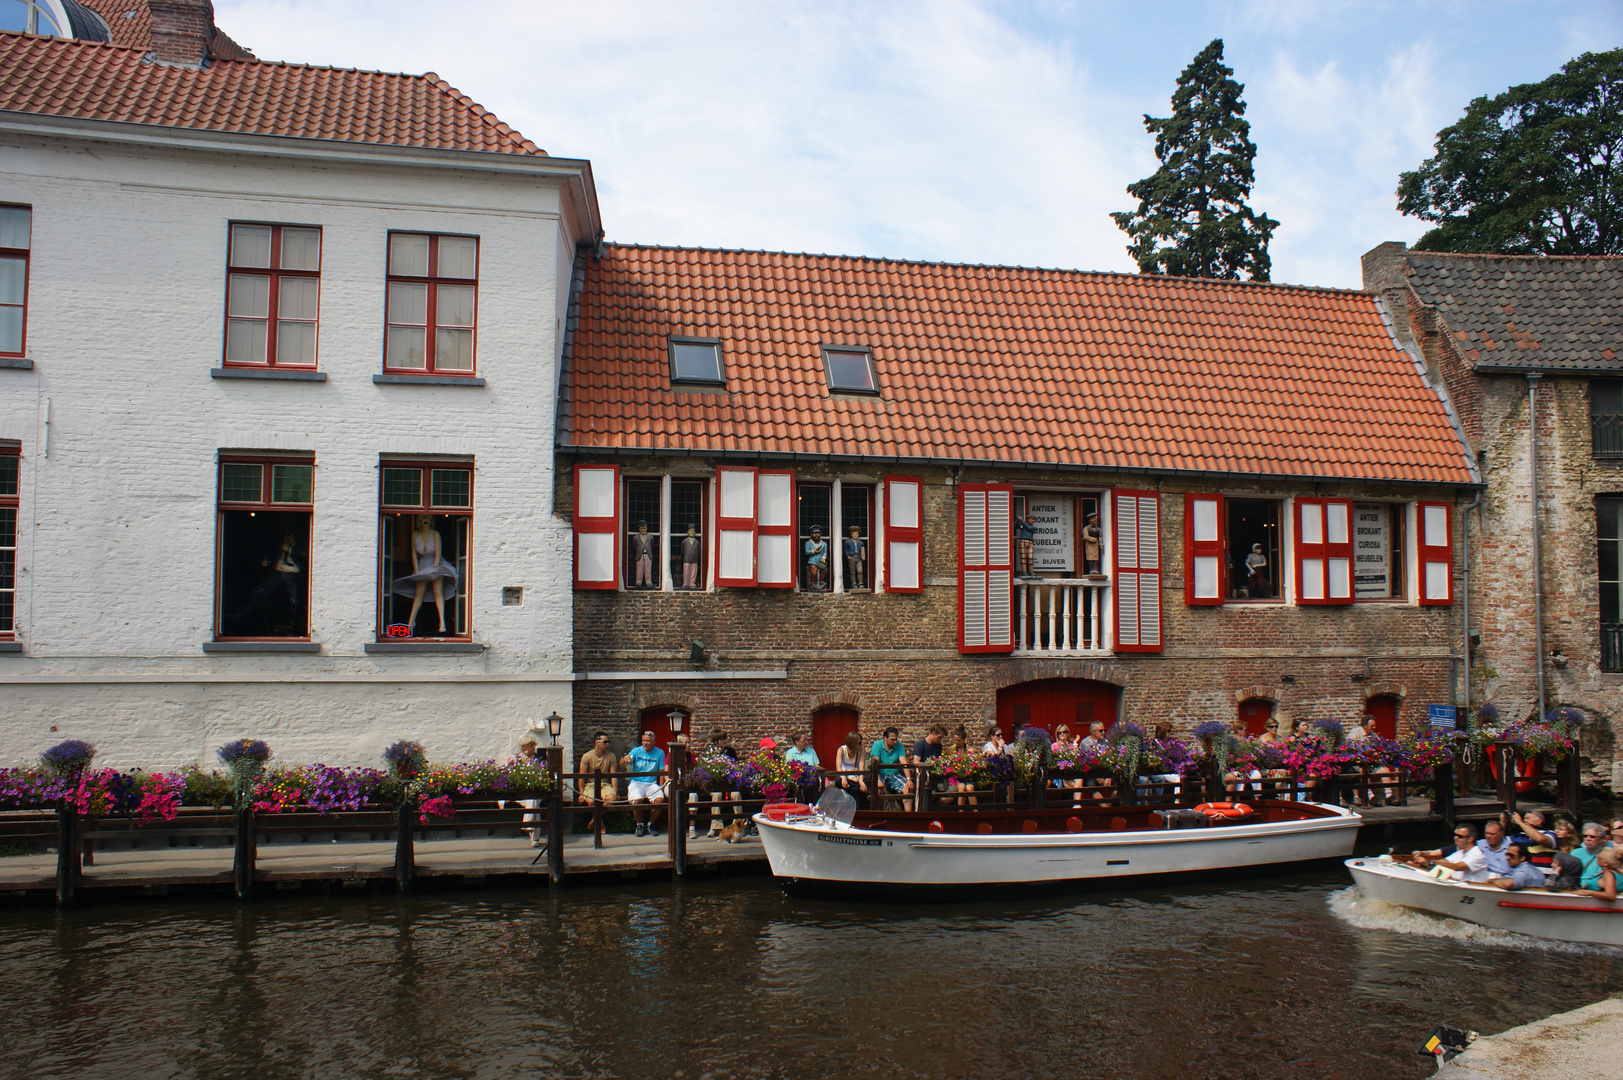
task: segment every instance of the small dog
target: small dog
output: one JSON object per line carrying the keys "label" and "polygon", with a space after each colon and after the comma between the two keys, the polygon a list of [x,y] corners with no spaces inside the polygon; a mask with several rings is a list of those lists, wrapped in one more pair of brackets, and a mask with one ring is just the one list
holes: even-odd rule
{"label": "small dog", "polygon": [[719,838],[721,842],[735,843],[744,842],[748,836],[748,822],[742,818],[734,821],[722,829]]}

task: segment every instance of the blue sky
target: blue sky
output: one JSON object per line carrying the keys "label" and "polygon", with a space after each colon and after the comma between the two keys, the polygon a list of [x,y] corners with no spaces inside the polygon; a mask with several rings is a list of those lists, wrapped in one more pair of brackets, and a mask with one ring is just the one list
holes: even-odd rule
{"label": "blue sky", "polygon": [[1562,3],[1174,3],[811,2],[593,3],[295,0],[216,0],[217,23],[263,58],[411,72],[435,71],[556,155],[592,159],[609,239],[625,242],[828,252],[929,260],[1131,270],[1124,237],[1106,215],[1135,205],[1122,189],[1157,166],[1142,114],[1165,115],[1178,72],[1214,36],[1225,39],[1227,61],[1244,85],[1258,153],[1252,205],[1282,222],[1272,246],[1275,281],[1357,287],[1359,254],[1385,239],[1417,239],[1425,225],[1395,213],[1397,175],[1428,157],[1436,131],[1457,119],[1470,98],[1548,76],[1579,52],[1623,46],[1623,2]]}

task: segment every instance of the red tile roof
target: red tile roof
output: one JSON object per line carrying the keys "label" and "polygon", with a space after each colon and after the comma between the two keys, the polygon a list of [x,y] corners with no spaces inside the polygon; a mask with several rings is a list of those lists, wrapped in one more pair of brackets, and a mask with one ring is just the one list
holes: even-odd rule
{"label": "red tile roof", "polygon": [[170,127],[369,144],[523,155],[545,155],[543,151],[470,98],[431,75],[419,76],[242,60],[212,60],[204,69],[152,63],[143,50],[13,33],[0,33],[0,110]]}
{"label": "red tile roof", "polygon": [[[1472,483],[1462,445],[1440,400],[1389,336],[1371,296],[1363,292],[1118,274],[905,262],[835,256],[612,246],[585,265],[568,362],[560,439],[563,446],[1059,464],[1130,470],[1168,469],[1310,477]],[[727,394],[675,391],[670,384],[666,341],[671,334],[716,337],[723,342]],[[829,394],[819,347],[825,343],[871,346],[882,392],[879,398]]]}

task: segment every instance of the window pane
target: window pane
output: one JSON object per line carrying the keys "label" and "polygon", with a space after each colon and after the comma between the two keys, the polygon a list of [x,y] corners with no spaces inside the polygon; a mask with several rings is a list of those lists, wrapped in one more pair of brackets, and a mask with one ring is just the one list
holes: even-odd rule
{"label": "window pane", "polygon": [[0,206],[0,247],[22,249],[30,248],[30,227],[31,211],[27,208],[7,206]]}
{"label": "window pane", "polygon": [[426,362],[426,331],[422,329],[390,327],[387,336],[387,350],[386,361],[388,367],[424,369]]}
{"label": "window pane", "polygon": [[310,503],[312,499],[312,483],[313,467],[308,465],[273,465],[272,470],[272,502],[283,503]]}
{"label": "window pane", "polygon": [[11,353],[19,353],[22,349],[24,318],[23,308],[12,306],[0,306],[0,352]]}
{"label": "window pane", "polygon": [[228,316],[242,318],[267,318],[269,314],[269,276],[233,274],[229,277],[228,300]]}
{"label": "window pane", "polygon": [[718,345],[676,342],[672,345],[673,367],[673,379],[717,382],[721,382],[720,350]]}
{"label": "window pane", "polygon": [[1276,501],[1229,499],[1224,504],[1227,529],[1228,587],[1227,599],[1278,599],[1281,576],[1280,527],[1281,504]]}
{"label": "window pane", "polygon": [[284,228],[282,233],[281,264],[282,269],[296,270],[317,271],[320,265],[320,230]]}
{"label": "window pane", "polygon": [[669,563],[672,568],[673,583],[679,588],[701,588],[703,584],[703,483],[690,481],[673,481],[671,485],[671,533],[669,549]]}
{"label": "window pane", "polygon": [[262,466],[255,464],[226,463],[222,465],[221,502],[250,502],[257,503],[262,501]]}
{"label": "window pane", "polygon": [[1601,540],[1599,544],[1599,579],[1603,586],[1609,583],[1619,583],[1619,545],[1617,540]]}
{"label": "window pane", "polygon": [[1597,520],[1598,536],[1602,539],[1619,539],[1618,525],[1620,509],[1623,509],[1623,500],[1603,498],[1597,500]]}
{"label": "window pane", "polygon": [[871,391],[875,388],[867,354],[859,352],[841,352],[831,351],[826,354],[831,387],[837,389],[846,389]]}
{"label": "window pane", "polygon": [[437,331],[435,364],[436,370],[471,371],[473,367],[473,332],[469,330],[441,330]]}
{"label": "window pane", "polygon": [[470,516],[431,515],[427,530],[418,530],[417,514],[383,514],[381,518],[381,544],[384,556],[380,585],[381,621],[385,629],[407,623],[420,591],[422,599],[409,634],[413,638],[434,638],[465,635],[468,631],[466,598],[470,583],[469,533]]}
{"label": "window pane", "polygon": [[626,536],[624,546],[626,565],[624,582],[627,588],[659,588],[661,584],[658,535],[660,524],[661,482],[656,480],[627,480],[625,486],[625,518]]}
{"label": "window pane", "polygon": [[18,496],[19,458],[15,454],[0,455],[0,496]]}
{"label": "window pane", "polygon": [[319,289],[318,279],[310,278],[282,277],[279,285],[278,298],[278,314],[280,318],[313,321],[317,318]]}
{"label": "window pane", "polygon": [[307,587],[308,553],[311,515],[309,511],[258,511],[228,510],[220,512],[219,634],[229,637],[308,637]]}
{"label": "window pane", "polygon": [[429,236],[418,234],[393,234],[390,239],[389,274],[399,276],[427,277]]}
{"label": "window pane", "polygon": [[797,542],[797,561],[799,568],[800,588],[810,591],[828,591],[833,587],[830,572],[832,487],[828,486],[803,484],[798,486],[797,499],[799,530]]}
{"label": "window pane", "polygon": [[279,322],[277,334],[277,365],[315,366],[316,361],[316,327],[314,323],[294,322]]}
{"label": "window pane", "polygon": [[385,468],[383,472],[383,501],[385,505],[402,506],[422,506],[422,471],[418,469]]}
{"label": "window pane", "polygon": [[436,277],[443,278],[474,279],[476,275],[477,240],[473,238],[455,237],[440,237],[438,241],[438,256]]}
{"label": "window pane", "polygon": [[255,320],[232,320],[228,322],[226,359],[232,363],[261,364],[266,363],[267,322]]}
{"label": "window pane", "polygon": [[25,299],[26,261],[19,258],[0,258],[0,304],[22,305]]}
{"label": "window pane", "polygon": [[235,267],[268,269],[270,264],[271,229],[267,226],[245,225],[233,225],[231,231],[231,253],[230,264]]}
{"label": "window pane", "polygon": [[455,470],[433,469],[431,479],[432,505],[438,507],[466,507],[470,506],[471,474],[468,470]]}
{"label": "window pane", "polygon": [[474,323],[474,288],[470,286],[461,286],[439,285],[436,291],[436,325],[444,327],[472,327]]}
{"label": "window pane", "polygon": [[398,325],[427,325],[427,286],[422,284],[402,283],[390,283],[388,293],[388,323]]}
{"label": "window pane", "polygon": [[1392,568],[1400,560],[1401,546],[1394,544],[1392,507],[1385,504],[1358,504],[1353,509],[1354,537],[1354,579],[1356,599],[1388,598],[1399,594],[1395,591],[1396,583],[1393,579]]}

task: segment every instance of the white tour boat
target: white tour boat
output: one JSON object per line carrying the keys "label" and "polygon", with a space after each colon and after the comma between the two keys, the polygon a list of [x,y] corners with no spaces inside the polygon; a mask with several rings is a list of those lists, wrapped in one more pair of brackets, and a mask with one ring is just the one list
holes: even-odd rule
{"label": "white tour boat", "polygon": [[1361,817],[1337,806],[1267,799],[1247,804],[1250,810],[1196,814],[1188,807],[1072,807],[1038,810],[840,812],[826,795],[818,807],[769,807],[755,818],[774,877],[796,894],[862,894],[947,899],[985,892],[1055,890],[1165,876],[1267,870],[1346,857],[1352,853]]}
{"label": "white tour boat", "polygon": [[1568,941],[1623,946],[1623,900],[1612,901],[1535,889],[1508,891],[1490,885],[1438,879],[1406,865],[1369,858],[1353,858],[1345,863],[1363,894],[1371,899],[1491,927],[1533,936]]}

